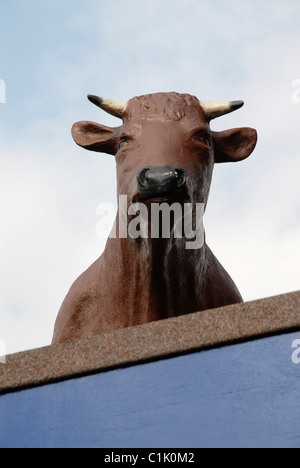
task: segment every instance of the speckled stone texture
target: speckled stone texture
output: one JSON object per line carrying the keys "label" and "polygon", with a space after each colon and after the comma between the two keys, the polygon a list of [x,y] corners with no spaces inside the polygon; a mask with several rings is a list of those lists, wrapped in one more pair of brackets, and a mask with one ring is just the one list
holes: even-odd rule
{"label": "speckled stone texture", "polygon": [[300,330],[300,291],[245,303],[233,305],[154,322],[144,325],[124,329],[101,335],[23,352],[7,356],[5,364],[0,364],[0,393],[14,391],[29,387],[35,386],[119,367],[208,348],[221,346],[269,335],[284,333],[293,330]]}

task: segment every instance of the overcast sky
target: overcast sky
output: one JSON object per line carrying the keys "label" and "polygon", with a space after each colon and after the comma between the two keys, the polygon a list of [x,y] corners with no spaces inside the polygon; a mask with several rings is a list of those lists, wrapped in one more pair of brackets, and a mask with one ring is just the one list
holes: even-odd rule
{"label": "overcast sky", "polygon": [[97,206],[103,202],[116,202],[115,162],[112,156],[88,152],[76,146],[70,135],[71,124],[79,120],[90,120],[117,127],[119,121],[93,106],[86,99],[87,93],[123,100],[146,93],[165,91],[188,92],[203,100],[245,100],[245,105],[241,110],[212,122],[212,129],[217,130],[250,125],[258,130],[259,140],[256,150],[245,162],[216,166],[209,201],[204,221],[208,245],[236,282],[246,301],[292,291],[299,289],[300,269],[300,200],[299,196],[300,154],[300,61],[300,0],[247,1],[243,0],[48,0],[0,0],[0,81],[0,153],[1,171],[0,194],[0,339],[5,340],[7,353],[49,345],[57,312],[71,284],[103,251],[105,240],[97,236]]}

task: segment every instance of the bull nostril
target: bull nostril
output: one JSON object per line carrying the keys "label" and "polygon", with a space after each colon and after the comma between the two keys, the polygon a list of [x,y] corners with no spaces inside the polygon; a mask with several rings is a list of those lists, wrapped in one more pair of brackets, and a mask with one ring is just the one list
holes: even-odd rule
{"label": "bull nostril", "polygon": [[178,188],[180,188],[184,186],[186,184],[187,180],[187,175],[184,169],[180,168],[181,167],[177,167],[174,169],[177,176],[177,184]]}
{"label": "bull nostril", "polygon": [[138,184],[142,187],[144,187],[148,185],[148,181],[147,172],[152,168],[150,167],[146,167],[139,171],[139,172],[137,176]]}

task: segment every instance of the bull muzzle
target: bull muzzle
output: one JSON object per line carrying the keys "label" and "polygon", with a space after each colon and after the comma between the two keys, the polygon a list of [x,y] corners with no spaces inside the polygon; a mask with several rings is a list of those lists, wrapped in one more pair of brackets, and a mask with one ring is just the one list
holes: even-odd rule
{"label": "bull muzzle", "polygon": [[140,171],[137,176],[137,181],[139,193],[139,201],[162,199],[167,200],[181,200],[187,198],[187,175],[184,169],[178,167],[164,166],[156,166],[152,167],[146,167],[141,170]]}

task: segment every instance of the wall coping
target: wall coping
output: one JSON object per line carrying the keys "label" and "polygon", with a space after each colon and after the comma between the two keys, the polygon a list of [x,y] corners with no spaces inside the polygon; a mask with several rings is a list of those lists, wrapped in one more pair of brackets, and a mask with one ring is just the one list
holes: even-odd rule
{"label": "wall coping", "polygon": [[160,359],[185,353],[227,345],[277,334],[300,330],[300,291],[290,293],[240,304],[236,304],[145,324],[95,336],[13,354],[6,356],[6,364],[0,364],[0,393],[5,393],[35,386],[47,384],[89,374],[148,361]]}

